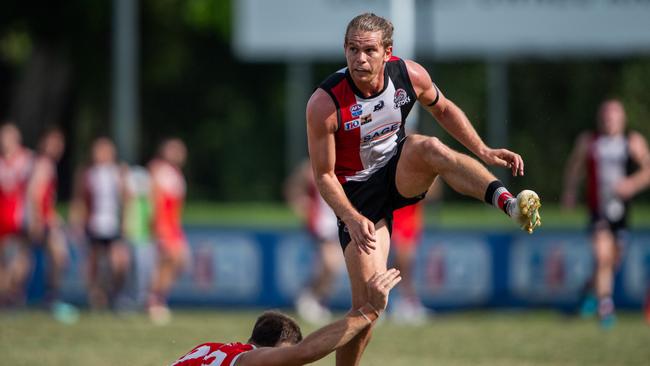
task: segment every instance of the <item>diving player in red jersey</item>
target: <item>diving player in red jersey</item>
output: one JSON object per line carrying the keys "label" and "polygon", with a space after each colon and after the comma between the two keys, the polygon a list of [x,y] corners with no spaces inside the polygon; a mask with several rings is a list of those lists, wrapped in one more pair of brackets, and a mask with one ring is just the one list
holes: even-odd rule
{"label": "diving player in red jersey", "polygon": [[[503,210],[529,232],[539,225],[539,197],[532,191],[522,191],[516,198],[478,161],[452,150],[436,138],[416,134],[406,137],[403,125],[410,110],[418,100],[449,133],[487,164],[510,168],[513,175],[524,175],[524,165],[521,156],[506,149],[492,149],[485,145],[463,112],[440,92],[425,69],[415,62],[394,57],[392,53],[392,24],[386,19],[367,13],[353,18],[346,30],[344,45],[347,67],[327,78],[311,96],[306,110],[309,150],[317,184],[322,195],[339,218],[339,238],[343,248],[351,284],[353,309],[366,301],[363,285],[372,273],[385,270],[389,249],[392,215],[393,210],[420,201],[438,174],[457,192],[488,202]],[[337,365],[357,365],[370,338],[370,327],[337,352]]]}
{"label": "diving player in red jersey", "polygon": [[[24,301],[24,289],[25,281],[29,271],[31,258],[26,242],[24,223],[25,199],[28,181],[32,170],[33,162],[33,153],[22,145],[20,132],[14,124],[6,123],[0,127],[0,303],[6,303],[10,305],[21,305]],[[10,241],[14,241],[18,246],[14,255],[9,263],[5,263],[7,247]]]}
{"label": "diving player in red jersey", "polygon": [[[587,202],[591,218],[590,228],[594,255],[596,262],[595,271],[586,289],[592,293],[586,294],[581,310],[583,317],[598,313],[603,328],[611,327],[615,321],[614,304],[612,300],[615,270],[620,260],[627,229],[627,212],[630,199],[650,185],[650,154],[646,139],[636,131],[626,131],[626,115],[622,101],[615,99],[604,100],[598,111],[597,119],[598,123],[597,130],[584,132],[578,137],[566,166],[563,199],[563,205],[568,208],[575,208],[578,185],[586,170],[586,180]],[[632,173],[630,168],[635,163],[639,169]]]}
{"label": "diving player in red jersey", "polygon": [[391,269],[385,272],[376,273],[369,279],[364,288],[367,295],[367,302],[351,311],[342,319],[317,330],[303,340],[299,326],[289,317],[281,313],[273,311],[263,313],[257,320],[247,344],[237,343],[205,343],[196,347],[175,362],[170,366],[293,366],[309,364],[326,356],[330,353],[348,342],[360,332],[376,321],[386,307],[389,292],[400,280],[399,271]]}
{"label": "diving player in red jersey", "polygon": [[161,143],[158,156],[149,165],[152,189],[153,211],[153,227],[155,239],[158,244],[158,261],[151,287],[148,307],[149,315],[154,323],[163,324],[169,322],[171,314],[167,306],[167,297],[174,282],[185,266],[189,255],[187,242],[183,231],[181,219],[186,190],[186,183],[181,169],[185,162],[187,154],[186,146],[180,139],[172,138]]}

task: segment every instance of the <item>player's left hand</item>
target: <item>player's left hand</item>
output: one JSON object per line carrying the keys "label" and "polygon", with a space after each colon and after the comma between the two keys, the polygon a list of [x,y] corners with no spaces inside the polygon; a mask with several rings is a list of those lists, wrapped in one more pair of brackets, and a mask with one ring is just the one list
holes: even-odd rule
{"label": "player's left hand", "polygon": [[480,155],[480,157],[486,164],[510,168],[513,176],[524,176],[524,163],[522,157],[518,154],[506,149],[496,149],[486,148]]}

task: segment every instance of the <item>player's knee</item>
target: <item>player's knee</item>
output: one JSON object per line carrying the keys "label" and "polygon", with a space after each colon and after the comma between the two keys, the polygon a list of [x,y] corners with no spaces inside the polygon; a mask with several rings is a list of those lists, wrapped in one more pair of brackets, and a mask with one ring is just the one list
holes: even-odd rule
{"label": "player's knee", "polygon": [[440,168],[446,166],[454,162],[454,156],[453,151],[446,146],[442,141],[435,137],[427,137],[422,141],[423,149],[424,156],[428,156],[433,164]]}

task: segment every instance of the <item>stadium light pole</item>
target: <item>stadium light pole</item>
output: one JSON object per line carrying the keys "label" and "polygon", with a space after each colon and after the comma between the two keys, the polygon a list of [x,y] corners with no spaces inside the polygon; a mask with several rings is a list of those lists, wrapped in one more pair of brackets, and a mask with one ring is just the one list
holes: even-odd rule
{"label": "stadium light pole", "polygon": [[113,11],[112,64],[112,135],[115,140],[120,159],[130,163],[136,163],[137,153],[136,145],[139,140],[139,100],[138,65],[139,61],[138,46],[139,29],[138,24],[138,0],[113,0]]}

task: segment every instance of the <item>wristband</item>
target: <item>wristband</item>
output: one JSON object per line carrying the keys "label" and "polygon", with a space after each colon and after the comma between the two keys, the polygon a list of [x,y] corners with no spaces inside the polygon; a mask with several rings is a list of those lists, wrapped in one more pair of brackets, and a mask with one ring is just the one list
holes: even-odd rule
{"label": "wristband", "polygon": [[379,317],[380,315],[380,313],[371,303],[367,302],[367,306],[368,304],[372,309],[376,316]]}
{"label": "wristband", "polygon": [[358,311],[368,322],[370,324],[372,324],[372,320],[360,309],[362,308],[359,308]]}

